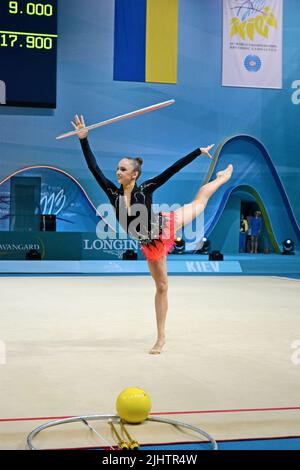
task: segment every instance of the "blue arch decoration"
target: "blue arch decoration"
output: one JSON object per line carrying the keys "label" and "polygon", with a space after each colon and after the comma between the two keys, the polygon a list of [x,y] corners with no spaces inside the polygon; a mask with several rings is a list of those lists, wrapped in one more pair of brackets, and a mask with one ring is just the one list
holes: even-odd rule
{"label": "blue arch decoration", "polygon": [[280,251],[279,246],[285,238],[292,238],[296,243],[300,243],[300,230],[287,195],[276,169],[266,148],[257,138],[249,135],[237,135],[225,139],[217,148],[204,183],[208,182],[216,176],[216,172],[224,168],[231,162],[234,167],[234,173],[229,183],[221,188],[210,200],[205,213],[205,235],[210,236],[217,224],[224,210],[229,198],[234,191],[241,190],[250,194],[255,198],[261,208],[268,233],[276,253]]}
{"label": "blue arch decoration", "polygon": [[97,213],[97,209],[92,203],[85,190],[73,176],[58,168],[45,165],[35,165],[18,170],[0,182],[0,231],[4,231],[9,230],[10,204],[10,182],[11,178],[21,176],[37,176],[41,177],[42,183],[41,191],[40,214],[55,214],[57,218],[58,231],[65,232],[95,232],[97,224],[100,219]]}

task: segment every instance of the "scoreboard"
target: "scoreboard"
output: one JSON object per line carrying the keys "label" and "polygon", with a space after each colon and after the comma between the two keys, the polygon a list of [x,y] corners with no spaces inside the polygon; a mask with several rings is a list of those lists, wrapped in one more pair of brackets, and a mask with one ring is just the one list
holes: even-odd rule
{"label": "scoreboard", "polygon": [[18,106],[56,108],[56,74],[57,52],[57,0],[39,0],[35,1],[21,0],[12,1],[8,0],[0,0],[0,106]]}

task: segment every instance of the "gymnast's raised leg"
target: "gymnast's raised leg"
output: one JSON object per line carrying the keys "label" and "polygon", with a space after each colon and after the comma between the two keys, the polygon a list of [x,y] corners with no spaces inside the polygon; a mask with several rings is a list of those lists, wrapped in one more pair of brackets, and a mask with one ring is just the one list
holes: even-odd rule
{"label": "gymnast's raised leg", "polygon": [[231,164],[224,170],[218,172],[216,178],[212,181],[202,186],[198,192],[195,198],[191,203],[187,204],[175,211],[175,227],[176,231],[182,227],[190,223],[194,219],[202,212],[204,211],[207,204],[210,198],[217,190],[220,187],[228,181],[231,177],[233,171],[233,167]]}

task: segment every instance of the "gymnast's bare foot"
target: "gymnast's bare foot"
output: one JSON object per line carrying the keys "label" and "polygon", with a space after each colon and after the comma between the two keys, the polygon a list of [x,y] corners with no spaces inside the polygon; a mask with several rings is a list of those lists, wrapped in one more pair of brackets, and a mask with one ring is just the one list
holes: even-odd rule
{"label": "gymnast's bare foot", "polygon": [[233,165],[231,164],[229,164],[225,170],[217,172],[216,176],[218,177],[216,178],[222,178],[222,179],[224,183],[228,181],[231,178],[233,170]]}
{"label": "gymnast's bare foot", "polygon": [[161,354],[163,348],[165,344],[165,338],[160,338],[162,339],[158,339],[155,344],[149,352],[149,354],[155,355],[160,354]]}

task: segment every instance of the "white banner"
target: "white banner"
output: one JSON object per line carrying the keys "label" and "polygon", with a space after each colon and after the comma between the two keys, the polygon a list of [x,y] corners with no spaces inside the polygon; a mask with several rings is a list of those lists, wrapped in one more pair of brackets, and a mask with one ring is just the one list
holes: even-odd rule
{"label": "white banner", "polygon": [[227,86],[269,88],[282,89],[282,12],[283,8],[282,0],[223,0],[223,52],[222,85]]}

